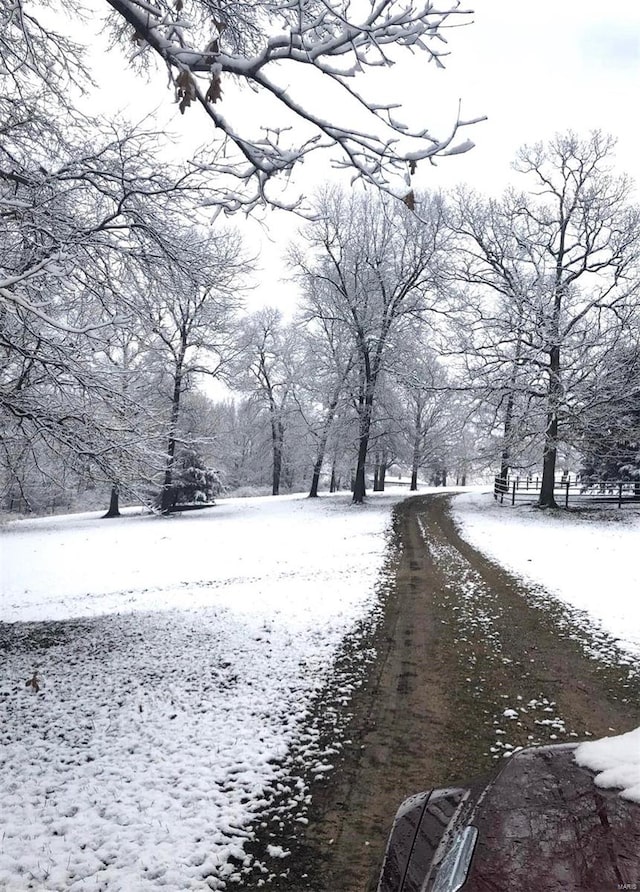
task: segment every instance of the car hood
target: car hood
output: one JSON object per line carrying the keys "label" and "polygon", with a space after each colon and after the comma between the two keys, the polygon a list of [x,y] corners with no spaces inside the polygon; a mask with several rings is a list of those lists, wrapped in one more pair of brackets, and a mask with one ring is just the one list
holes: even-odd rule
{"label": "car hood", "polygon": [[640,806],[613,791],[600,789],[594,784],[594,774],[574,761],[577,744],[531,747],[514,753],[491,782],[484,781],[416,794],[402,804],[394,822],[380,879],[379,892],[539,892],[566,892],[640,889]]}
{"label": "car hood", "polygon": [[623,799],[615,792],[596,788],[592,773],[576,764],[574,758],[575,744],[526,749],[515,754],[472,806],[467,821],[478,829],[477,841],[467,881],[462,888],[467,892],[493,892],[507,888],[534,891],[619,889],[628,883],[630,888],[640,883],[640,806]]}

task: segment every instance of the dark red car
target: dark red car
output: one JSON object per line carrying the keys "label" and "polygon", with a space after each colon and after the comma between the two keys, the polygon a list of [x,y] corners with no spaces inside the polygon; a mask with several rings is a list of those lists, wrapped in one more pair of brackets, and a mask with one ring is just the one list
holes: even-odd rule
{"label": "dark red car", "polygon": [[640,805],[624,799],[615,791],[599,789],[594,783],[594,774],[573,761],[577,744],[527,748],[515,753],[491,782],[419,793],[404,802],[395,817],[377,892],[549,892],[640,890]]}

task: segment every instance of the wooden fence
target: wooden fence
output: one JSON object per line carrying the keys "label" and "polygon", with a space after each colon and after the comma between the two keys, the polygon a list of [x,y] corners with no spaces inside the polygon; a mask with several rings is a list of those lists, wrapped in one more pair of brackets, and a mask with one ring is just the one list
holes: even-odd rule
{"label": "wooden fence", "polygon": [[[568,508],[570,504],[601,503],[615,503],[620,508],[625,504],[640,503],[640,481],[612,480],[603,481],[577,475],[564,475],[554,480],[554,496],[557,502]],[[541,476],[526,475],[522,476],[494,477],[494,498],[502,504],[506,503],[514,505],[518,502],[535,502],[539,498],[541,487]]]}

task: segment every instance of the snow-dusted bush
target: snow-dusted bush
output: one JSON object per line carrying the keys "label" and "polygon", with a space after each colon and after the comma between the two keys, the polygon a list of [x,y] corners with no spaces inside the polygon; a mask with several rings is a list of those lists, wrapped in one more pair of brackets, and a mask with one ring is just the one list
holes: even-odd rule
{"label": "snow-dusted bush", "polygon": [[[203,460],[196,450],[184,447],[177,455],[172,468],[171,496],[169,502],[170,506],[185,505],[211,504],[222,489],[219,472],[206,466]],[[158,501],[162,498],[160,494]]]}

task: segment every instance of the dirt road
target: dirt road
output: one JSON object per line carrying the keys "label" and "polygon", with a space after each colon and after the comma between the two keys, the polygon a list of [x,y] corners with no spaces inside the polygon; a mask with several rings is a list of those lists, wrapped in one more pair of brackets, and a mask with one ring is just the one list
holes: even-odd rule
{"label": "dirt road", "polygon": [[[374,889],[391,821],[400,800],[416,791],[492,773],[512,747],[624,732],[640,724],[640,678],[630,662],[610,641],[593,638],[565,608],[540,593],[530,591],[469,547],[458,535],[448,513],[448,498],[426,496],[404,501],[395,511],[393,555],[381,619],[369,640],[358,639],[354,647],[375,652],[376,658],[365,666],[365,681],[352,697],[341,730],[343,744],[332,773],[313,785],[309,820],[303,840],[297,832],[287,872],[270,878],[269,887],[300,892],[369,892]],[[335,691],[327,690],[319,701],[319,712],[336,710]],[[347,647],[342,659],[348,664],[354,658]],[[328,739],[335,723],[325,723]]]}

